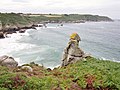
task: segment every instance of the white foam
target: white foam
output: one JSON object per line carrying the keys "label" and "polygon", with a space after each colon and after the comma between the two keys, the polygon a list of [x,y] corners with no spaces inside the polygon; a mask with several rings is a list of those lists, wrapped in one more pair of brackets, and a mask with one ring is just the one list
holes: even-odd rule
{"label": "white foam", "polygon": [[[51,69],[52,70],[56,68],[59,68],[61,66],[59,65],[55,66],[46,66],[46,67]],[[44,65],[43,64],[43,66],[44,66]]]}
{"label": "white foam", "polygon": [[43,27],[35,27],[37,30],[45,28]]}
{"label": "white foam", "polygon": [[99,58],[102,60],[110,60],[103,57]]}
{"label": "white foam", "polygon": [[20,58],[14,58],[16,62],[17,61],[18,62],[18,66],[23,65],[21,64],[20,63]]}
{"label": "white foam", "polygon": [[41,57],[40,59],[39,55],[35,60],[36,61],[41,61],[45,59],[46,58]]}
{"label": "white foam", "polygon": [[46,28],[60,28],[57,26],[55,27],[49,26]]}
{"label": "white foam", "polygon": [[110,61],[110,60],[114,62],[119,62],[120,64],[120,61],[115,60],[114,58],[110,59],[109,59],[102,57],[101,56],[100,60],[106,60]]}
{"label": "white foam", "polygon": [[17,33],[19,32],[12,34],[8,34],[8,38],[9,37],[11,38],[0,39],[0,56],[3,55],[5,55],[9,53],[14,51],[18,51],[25,48],[30,48],[36,46],[32,44],[23,43],[19,43],[18,40],[22,38],[24,36],[29,36],[29,33],[28,32],[22,33]]}

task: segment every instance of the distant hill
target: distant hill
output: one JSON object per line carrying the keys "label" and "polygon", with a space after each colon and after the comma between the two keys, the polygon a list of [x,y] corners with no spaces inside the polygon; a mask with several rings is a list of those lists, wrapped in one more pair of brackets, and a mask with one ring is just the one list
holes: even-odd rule
{"label": "distant hill", "polygon": [[0,20],[1,26],[2,28],[6,28],[8,26],[13,27],[17,26],[16,27],[22,26],[21,25],[25,26],[26,25],[30,25],[43,22],[54,23],[58,23],[62,22],[69,23],[74,23],[78,22],[77,23],[89,21],[99,22],[100,21],[113,21],[112,19],[106,16],[91,15],[85,14],[86,15],[74,14],[30,14],[16,13],[18,14],[14,13],[0,13]]}
{"label": "distant hill", "polygon": [[30,18],[31,19],[35,20],[36,19],[38,21],[44,21],[48,20],[55,21],[64,21],[62,22],[67,21],[65,22],[72,21],[76,21],[80,20],[85,21],[96,21],[94,22],[98,21],[96,22],[103,21],[114,21],[112,19],[106,16],[93,15],[85,14],[84,15],[78,14],[23,14],[23,16],[26,16]]}

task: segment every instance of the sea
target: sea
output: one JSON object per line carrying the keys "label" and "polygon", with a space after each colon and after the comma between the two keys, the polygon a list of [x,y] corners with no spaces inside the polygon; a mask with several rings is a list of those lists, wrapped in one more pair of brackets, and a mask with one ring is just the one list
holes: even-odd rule
{"label": "sea", "polygon": [[63,51],[64,49],[67,45],[69,41],[70,35],[75,32],[78,33],[81,38],[81,43],[80,41],[79,47],[86,53],[90,54],[95,57],[101,59],[105,60],[109,60],[117,62],[120,62],[120,21],[116,21],[112,22],[96,22],[76,23],[64,23],[63,26],[61,26],[57,23],[55,23],[47,24],[47,27],[41,27],[43,28],[37,27],[36,31],[35,29],[30,29],[28,30],[24,33],[18,33],[18,32],[11,35],[8,35],[8,38],[2,39],[0,39],[0,56],[4,55],[8,55],[14,57],[17,62],[18,60],[19,65],[25,64],[27,63],[34,62],[44,66],[48,68],[53,68],[59,66],[62,62],[61,60]]}

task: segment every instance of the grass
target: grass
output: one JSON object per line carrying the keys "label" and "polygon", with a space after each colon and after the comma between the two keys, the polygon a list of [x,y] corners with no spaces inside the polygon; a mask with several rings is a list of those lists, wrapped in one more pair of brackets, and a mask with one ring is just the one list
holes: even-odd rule
{"label": "grass", "polygon": [[46,17],[62,17],[62,15],[43,15]]}
{"label": "grass", "polygon": [[33,72],[22,71],[18,71],[18,68],[11,70],[6,67],[0,66],[0,90],[56,90],[56,88],[60,88],[63,90],[75,90],[77,89],[71,89],[75,87],[76,88],[78,87],[79,89],[76,90],[80,90],[87,88],[88,88],[87,85],[91,85],[94,89],[96,89],[100,90],[100,88],[115,90],[119,90],[120,88],[120,77],[119,79],[120,73],[120,63],[108,61],[105,61],[101,60],[91,57],[88,58],[85,59],[87,60],[78,61],[77,63],[68,65],[68,66],[59,68],[61,67],[56,68],[53,70],[49,70],[43,67],[36,64],[28,64],[33,68]]}
{"label": "grass", "polygon": [[36,23],[38,23],[46,21],[52,21],[59,22],[66,21],[64,22],[75,21],[79,20],[90,21],[112,21],[112,19],[109,19],[111,18],[105,16],[91,15],[87,15],[71,14],[60,14],[62,15],[58,14],[50,14],[36,15],[32,15],[32,14],[29,16],[26,15],[26,16],[14,13],[0,13],[0,21],[2,24],[3,29],[6,25],[16,26],[23,25],[28,25]]}
{"label": "grass", "polygon": [[0,13],[0,20],[2,24],[3,28],[5,25],[20,25],[18,24],[22,25],[26,25],[30,23],[30,22],[27,17],[20,16],[19,14],[11,13]]}

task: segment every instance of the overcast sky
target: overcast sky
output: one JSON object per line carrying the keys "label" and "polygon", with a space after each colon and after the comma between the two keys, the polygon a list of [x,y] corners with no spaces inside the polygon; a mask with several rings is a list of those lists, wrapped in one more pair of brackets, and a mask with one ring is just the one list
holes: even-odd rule
{"label": "overcast sky", "polygon": [[56,13],[61,14],[61,13],[65,14],[69,13],[69,14],[71,13],[86,14],[101,15],[108,16],[114,19],[118,19],[119,18],[120,20],[120,0],[0,0],[0,12],[11,12],[32,13]]}

